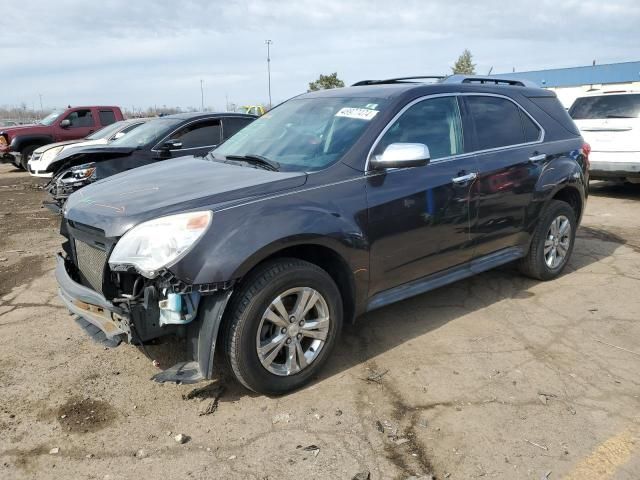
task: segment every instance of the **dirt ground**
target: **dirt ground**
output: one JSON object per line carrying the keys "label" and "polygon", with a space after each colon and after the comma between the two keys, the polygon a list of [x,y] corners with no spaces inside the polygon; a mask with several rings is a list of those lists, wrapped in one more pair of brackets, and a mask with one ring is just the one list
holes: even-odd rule
{"label": "dirt ground", "polygon": [[[640,186],[594,185],[567,274],[552,282],[540,283],[518,276],[511,267],[499,269],[368,314],[346,330],[325,372],[309,387],[284,397],[270,398],[249,393],[231,381],[220,379],[208,385],[161,385],[148,380],[158,370],[139,348],[124,345],[112,350],[91,341],[59,302],[52,268],[59,241],[56,217],[40,207],[44,193],[35,180],[5,164],[0,169],[0,479],[127,479],[150,478],[191,479],[362,478],[381,479],[418,477],[444,479],[494,478],[501,479],[639,479],[640,470]],[[188,440],[178,444],[173,436],[182,433]],[[151,356],[167,346],[149,347]]]}

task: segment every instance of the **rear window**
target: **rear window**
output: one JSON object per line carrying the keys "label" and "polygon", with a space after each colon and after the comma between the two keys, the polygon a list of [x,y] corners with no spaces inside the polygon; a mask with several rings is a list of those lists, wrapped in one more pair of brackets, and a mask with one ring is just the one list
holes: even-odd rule
{"label": "rear window", "polygon": [[100,110],[99,112],[99,116],[101,125],[105,126],[110,124],[115,123],[116,120],[114,112],[110,110]]}
{"label": "rear window", "polygon": [[596,119],[619,118],[638,118],[640,115],[640,94],[630,94],[618,95],[606,94],[601,96],[583,97],[576,99],[570,109],[569,113],[573,119]]}
{"label": "rear window", "polygon": [[570,132],[576,135],[580,135],[580,133],[566,110],[555,96],[546,96],[544,97],[528,97],[531,102],[532,102],[565,128]]}

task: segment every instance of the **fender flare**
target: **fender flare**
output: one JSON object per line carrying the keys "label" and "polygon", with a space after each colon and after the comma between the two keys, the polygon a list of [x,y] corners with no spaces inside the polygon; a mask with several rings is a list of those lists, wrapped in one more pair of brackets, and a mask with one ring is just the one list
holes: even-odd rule
{"label": "fender flare", "polygon": [[19,152],[28,146],[34,145],[38,147],[54,142],[53,137],[49,135],[39,134],[29,134],[25,135],[19,135],[11,139],[10,147],[11,151]]}

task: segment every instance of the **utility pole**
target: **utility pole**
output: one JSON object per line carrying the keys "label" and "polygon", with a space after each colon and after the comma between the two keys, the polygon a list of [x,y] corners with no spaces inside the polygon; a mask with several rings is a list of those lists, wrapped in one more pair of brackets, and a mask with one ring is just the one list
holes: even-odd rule
{"label": "utility pole", "polygon": [[271,86],[270,65],[270,45],[273,43],[272,40],[265,40],[265,44],[267,45],[267,57],[268,79],[268,85],[269,105],[269,109],[271,109],[272,105],[271,90]]}
{"label": "utility pole", "polygon": [[39,94],[40,106],[40,111],[42,114],[43,109],[42,96],[42,94]]}
{"label": "utility pole", "polygon": [[200,79],[201,95],[201,111],[204,112],[204,98],[203,83],[203,79]]}

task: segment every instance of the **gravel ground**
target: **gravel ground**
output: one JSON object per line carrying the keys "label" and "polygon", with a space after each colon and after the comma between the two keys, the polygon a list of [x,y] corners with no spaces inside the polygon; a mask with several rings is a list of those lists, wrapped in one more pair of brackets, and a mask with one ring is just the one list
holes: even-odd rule
{"label": "gravel ground", "polygon": [[[53,274],[54,254],[58,249],[57,218],[40,207],[44,194],[39,183],[8,165],[0,165],[0,479],[271,478],[361,478],[382,479],[432,475],[438,479],[496,478],[501,479],[640,479],[640,258],[640,186],[594,185],[567,274],[552,282],[540,283],[518,276],[511,266],[502,268],[368,314],[346,330],[325,373],[308,388],[280,398],[253,395],[226,378],[199,385],[161,385],[148,380],[157,370],[143,352],[129,345],[107,350],[87,337],[57,299]],[[150,356],[159,358],[176,344],[149,346]],[[184,434],[181,444],[173,437]]]}

